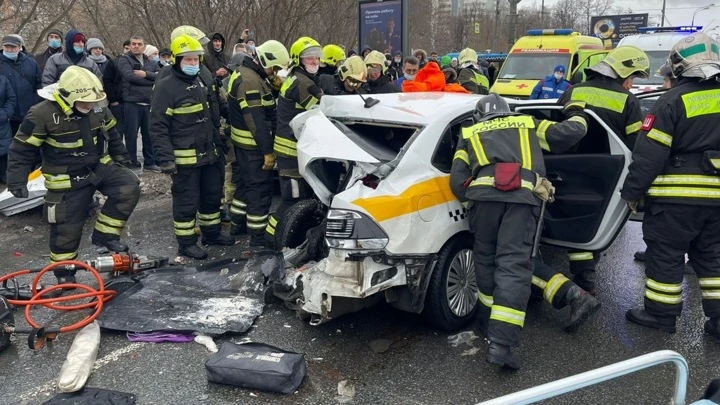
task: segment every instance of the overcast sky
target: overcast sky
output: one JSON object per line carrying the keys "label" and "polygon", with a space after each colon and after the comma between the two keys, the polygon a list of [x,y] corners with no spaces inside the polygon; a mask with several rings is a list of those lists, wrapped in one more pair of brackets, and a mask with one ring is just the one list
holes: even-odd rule
{"label": "overcast sky", "polygon": [[[692,19],[694,11],[701,7],[714,3],[718,5],[707,10],[698,12],[695,18],[695,25],[702,25],[707,29],[720,25],[720,0],[666,0],[666,20],[665,25],[689,25]],[[648,13],[650,18],[654,18],[659,22],[663,0],[615,0],[615,7],[625,9],[631,8],[635,13]],[[519,3],[519,7],[536,5],[539,9],[542,0],[523,0]],[[551,6],[559,0],[545,0],[545,7]],[[720,27],[713,32],[720,32]]]}

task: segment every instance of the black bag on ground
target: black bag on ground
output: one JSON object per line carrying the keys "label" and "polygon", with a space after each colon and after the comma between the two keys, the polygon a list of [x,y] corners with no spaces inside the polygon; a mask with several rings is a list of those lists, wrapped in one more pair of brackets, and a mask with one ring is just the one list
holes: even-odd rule
{"label": "black bag on ground", "polygon": [[57,395],[42,405],[133,405],[137,402],[135,395],[123,392],[94,388],[83,388],[82,390],[71,393],[62,393]]}
{"label": "black bag on ground", "polygon": [[215,383],[288,394],[295,392],[300,385],[307,372],[305,360],[302,354],[287,351],[268,345],[258,343],[236,344],[228,342],[222,344],[218,352],[213,355],[205,364],[208,381]]}

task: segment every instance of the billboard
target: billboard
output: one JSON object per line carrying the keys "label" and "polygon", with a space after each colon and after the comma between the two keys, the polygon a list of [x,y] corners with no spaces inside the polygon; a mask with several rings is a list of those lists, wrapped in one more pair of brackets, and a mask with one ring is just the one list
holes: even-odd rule
{"label": "billboard", "polygon": [[607,16],[595,16],[591,17],[589,32],[591,36],[595,36],[603,40],[611,40],[615,47],[621,39],[627,36],[636,35],[640,34],[639,27],[646,27],[648,23],[648,13],[644,14],[631,14]]}
{"label": "billboard", "polygon": [[403,46],[404,34],[403,0],[361,0],[359,3],[359,37],[360,53],[365,46],[384,53],[387,52],[392,53],[399,51],[404,52]]}

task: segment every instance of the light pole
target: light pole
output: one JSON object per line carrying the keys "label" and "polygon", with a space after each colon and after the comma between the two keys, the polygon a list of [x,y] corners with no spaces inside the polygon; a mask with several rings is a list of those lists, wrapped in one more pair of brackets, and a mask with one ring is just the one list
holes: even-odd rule
{"label": "light pole", "polygon": [[715,6],[714,2],[713,4],[712,4],[699,8],[694,12],[691,24],[691,26],[694,26],[694,20],[695,16],[698,12],[703,11]]}

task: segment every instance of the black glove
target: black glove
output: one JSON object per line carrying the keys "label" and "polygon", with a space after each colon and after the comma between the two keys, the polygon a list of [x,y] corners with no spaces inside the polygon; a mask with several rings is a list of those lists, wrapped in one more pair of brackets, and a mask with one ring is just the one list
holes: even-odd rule
{"label": "black glove", "polygon": [[28,190],[26,185],[22,185],[24,186],[13,186],[8,188],[11,194],[17,198],[28,198],[29,195]]}
{"label": "black glove", "polygon": [[586,108],[586,103],[582,101],[571,101],[566,103],[563,109],[563,112],[567,119],[575,115],[579,115],[586,116],[584,112],[585,106]]}
{"label": "black glove", "polygon": [[161,163],[159,167],[160,167],[161,172],[167,174],[177,174],[177,168],[174,162],[164,162],[166,163]]}

